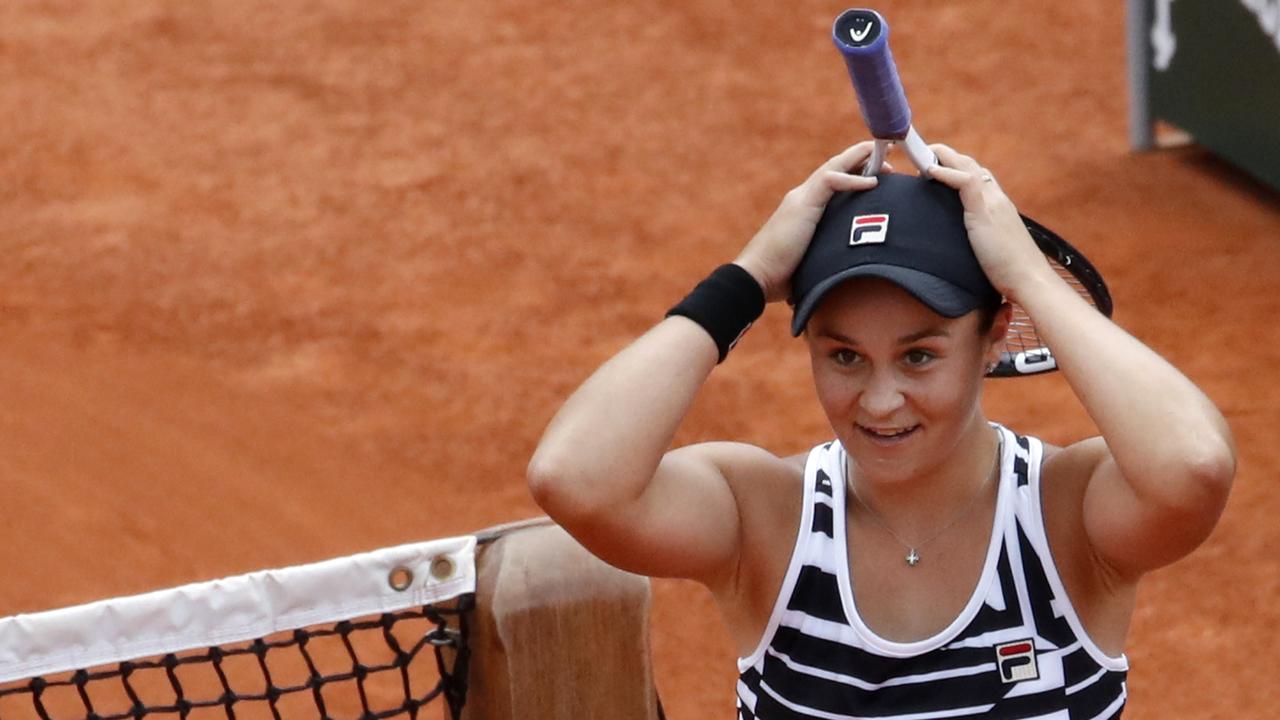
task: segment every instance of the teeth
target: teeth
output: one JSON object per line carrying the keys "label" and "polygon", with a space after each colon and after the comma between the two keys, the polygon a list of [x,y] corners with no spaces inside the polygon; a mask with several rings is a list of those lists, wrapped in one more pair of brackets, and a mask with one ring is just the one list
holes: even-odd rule
{"label": "teeth", "polygon": [[894,437],[905,433],[909,431],[909,428],[893,429],[884,430],[872,428],[865,428],[870,432],[882,437]]}

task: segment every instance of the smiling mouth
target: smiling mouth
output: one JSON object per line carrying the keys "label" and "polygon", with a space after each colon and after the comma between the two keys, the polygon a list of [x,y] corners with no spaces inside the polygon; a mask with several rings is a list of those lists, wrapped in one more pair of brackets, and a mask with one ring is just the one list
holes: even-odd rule
{"label": "smiling mouth", "polygon": [[896,427],[874,428],[860,425],[856,426],[865,437],[877,445],[893,445],[901,442],[915,433],[921,427],[917,424],[906,427]]}

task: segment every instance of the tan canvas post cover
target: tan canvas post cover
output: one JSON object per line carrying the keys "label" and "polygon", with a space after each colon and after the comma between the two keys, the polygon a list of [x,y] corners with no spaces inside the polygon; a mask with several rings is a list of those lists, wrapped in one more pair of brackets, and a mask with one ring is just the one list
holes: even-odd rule
{"label": "tan canvas post cover", "polygon": [[463,717],[476,720],[519,718],[531,720],[597,718],[649,720],[657,717],[657,699],[653,685],[648,633],[650,594],[648,578],[620,571],[595,558],[558,526],[543,523],[496,529],[497,538],[486,545],[483,532],[477,563],[477,607],[471,632],[472,661],[468,697]]}

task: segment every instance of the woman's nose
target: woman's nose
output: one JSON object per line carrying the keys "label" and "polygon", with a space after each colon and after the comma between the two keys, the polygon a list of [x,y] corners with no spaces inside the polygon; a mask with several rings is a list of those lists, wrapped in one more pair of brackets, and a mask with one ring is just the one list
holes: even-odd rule
{"label": "woman's nose", "polygon": [[897,379],[892,372],[879,370],[873,372],[859,397],[859,404],[861,408],[870,418],[887,418],[896,412],[904,403],[904,398]]}

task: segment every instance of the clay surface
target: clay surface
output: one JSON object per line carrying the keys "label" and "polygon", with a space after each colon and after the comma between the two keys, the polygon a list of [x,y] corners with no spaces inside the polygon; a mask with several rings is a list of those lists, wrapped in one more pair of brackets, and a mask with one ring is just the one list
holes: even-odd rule
{"label": "clay surface", "polygon": [[[0,5],[0,535],[0,614],[29,611],[462,532],[539,513],[524,487],[523,468],[550,414],[591,369],[644,330],[709,269],[732,258],[785,193],[824,158],[864,136],[844,69],[827,36],[840,3],[534,2],[155,0],[9,0]],[[1239,480],[1219,530],[1197,554],[1145,581],[1131,637],[1130,718],[1264,718],[1278,706],[1280,444],[1274,441],[1280,401],[1280,197],[1192,147],[1137,155],[1127,149],[1123,3],[1093,0],[1066,3],[930,2],[882,1],[920,133],[979,157],[1022,208],[1084,249],[1110,280],[1122,325],[1180,366],[1225,409],[1240,447]],[[773,306],[709,383],[677,440],[738,439],[793,454],[830,435],[812,393],[805,348],[788,337],[786,308]],[[670,718],[731,717],[735,658],[708,595],[690,582],[655,582],[656,678]],[[1060,443],[1094,432],[1061,377],[990,383],[989,416]]]}

